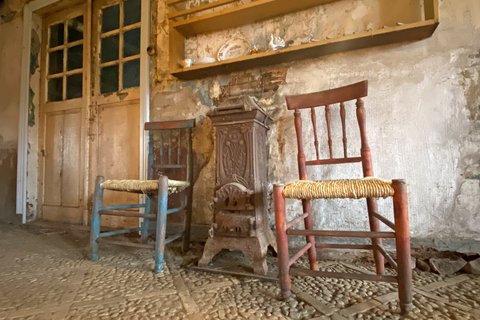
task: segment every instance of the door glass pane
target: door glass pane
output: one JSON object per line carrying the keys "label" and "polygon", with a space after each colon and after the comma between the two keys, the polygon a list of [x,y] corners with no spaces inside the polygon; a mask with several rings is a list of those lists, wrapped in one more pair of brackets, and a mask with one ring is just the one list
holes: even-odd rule
{"label": "door glass pane", "polygon": [[67,70],[72,70],[82,68],[83,64],[83,45],[80,45],[68,48],[67,53]]}
{"label": "door glass pane", "polygon": [[119,52],[119,36],[118,34],[113,36],[101,39],[101,61],[102,63],[111,61],[118,60]]}
{"label": "door glass pane", "polygon": [[83,27],[84,29],[83,20],[83,16],[79,16],[79,17],[74,18],[67,21],[68,31],[68,42],[72,42],[77,41],[83,39]]}
{"label": "door glass pane", "polygon": [[100,83],[100,92],[103,93],[115,92],[118,91],[118,76],[119,72],[118,65],[113,65],[115,66],[110,66],[101,68]]}
{"label": "door glass pane", "polygon": [[140,28],[136,28],[136,29],[131,30],[124,33],[124,51],[123,56],[126,57],[134,55],[139,54],[140,50]]}
{"label": "door glass pane", "polygon": [[125,0],[124,5],[124,25],[129,25],[135,23],[140,22],[141,12],[141,0]]}
{"label": "door glass pane", "polygon": [[63,72],[63,57],[64,53],[63,49],[55,51],[49,53],[49,64],[48,73],[50,74],[54,74]]}
{"label": "door glass pane", "polygon": [[137,59],[123,63],[123,88],[139,87],[140,83],[140,76],[139,78],[140,70],[140,62],[139,59]]}
{"label": "door glass pane", "polygon": [[103,9],[102,12],[102,32],[104,33],[109,31],[114,30],[119,28],[119,5],[115,5]]}
{"label": "door glass pane", "polygon": [[61,23],[50,26],[50,38],[49,42],[50,48],[58,46],[63,44],[64,42],[64,23]]}
{"label": "door glass pane", "polygon": [[63,77],[58,77],[60,78],[55,78],[48,80],[48,101],[61,101],[63,98],[63,93],[62,95],[63,89]]}
{"label": "door glass pane", "polygon": [[67,77],[67,99],[70,99],[82,97],[82,75],[81,73],[79,74],[75,74]]}

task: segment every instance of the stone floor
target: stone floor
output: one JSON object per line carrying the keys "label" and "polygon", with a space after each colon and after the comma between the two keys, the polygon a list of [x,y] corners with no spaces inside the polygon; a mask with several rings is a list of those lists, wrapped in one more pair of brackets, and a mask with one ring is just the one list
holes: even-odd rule
{"label": "stone floor", "polygon": [[[246,277],[238,277],[200,272],[182,266],[192,260],[201,249],[201,244],[196,244],[188,256],[182,257],[176,253],[175,247],[168,250],[167,263],[164,273],[152,274],[153,262],[150,250],[109,246],[101,247],[101,259],[96,264],[86,259],[88,248],[88,231],[76,228],[45,225],[19,226],[0,223],[0,319],[187,319],[191,320],[228,319],[399,319],[396,290],[396,285],[381,283],[314,278],[294,279],[295,296],[286,302],[278,299],[279,290],[276,282]],[[414,271],[414,311],[404,319],[480,319],[480,277],[463,274],[446,277]],[[324,270],[372,272],[372,265],[363,262],[353,263],[329,261],[321,263]]]}

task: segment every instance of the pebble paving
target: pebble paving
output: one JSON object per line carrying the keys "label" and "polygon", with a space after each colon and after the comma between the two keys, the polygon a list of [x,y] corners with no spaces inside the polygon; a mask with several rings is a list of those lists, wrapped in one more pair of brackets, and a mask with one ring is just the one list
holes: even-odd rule
{"label": "pebble paving", "polygon": [[[101,249],[99,262],[92,262],[87,259],[89,231],[71,227],[60,229],[56,226],[43,225],[20,226],[0,224],[0,311],[0,319],[72,319],[139,319],[203,320],[244,319],[298,320],[351,319],[480,319],[480,276],[458,274],[448,277],[414,270],[414,308],[408,316],[400,317],[395,284],[362,281],[303,277],[293,278],[294,293],[290,299],[282,300],[277,282],[248,277],[237,277],[198,271],[185,267],[185,260],[193,261],[200,252],[193,251],[182,257],[174,244],[167,252],[167,260],[163,273],[153,274],[153,254],[150,250],[103,245]],[[373,273],[374,269],[371,262],[364,260],[351,263],[343,261],[321,261],[320,269],[328,271]],[[201,245],[196,244],[192,247],[201,249]],[[272,256],[269,261],[276,261]],[[300,260],[299,265],[306,263]]]}

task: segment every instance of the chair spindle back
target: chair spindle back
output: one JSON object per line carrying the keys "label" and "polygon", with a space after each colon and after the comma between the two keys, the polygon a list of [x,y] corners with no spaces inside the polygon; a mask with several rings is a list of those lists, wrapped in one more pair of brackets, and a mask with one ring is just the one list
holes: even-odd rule
{"label": "chair spindle back", "polygon": [[[294,120],[297,142],[299,175],[301,180],[307,180],[306,166],[352,163],[362,162],[363,173],[364,177],[373,176],[373,172],[370,149],[368,143],[366,132],[364,101],[361,99],[367,96],[368,92],[368,81],[366,80],[354,84],[334,89],[322,91],[299,95],[286,96],[287,106],[289,110],[294,110]],[[345,102],[355,100],[356,110],[356,116],[359,127],[361,145],[360,156],[348,156],[348,144],[346,122],[346,107]],[[306,159],[303,144],[301,109],[310,109],[310,117],[313,130],[313,143],[316,159]],[[343,157],[335,158],[334,153],[332,134],[331,115],[333,106],[339,104],[339,110],[342,132]],[[325,121],[326,127],[328,151],[329,158],[323,160],[320,155],[317,119],[317,114],[316,109],[324,108]]]}
{"label": "chair spindle back", "polygon": [[145,130],[150,131],[149,164],[150,171],[149,176],[150,179],[157,179],[159,175],[166,175],[171,179],[191,181],[191,177],[192,162],[192,147],[191,142],[192,129],[195,125],[195,119],[188,120],[171,121],[153,122],[149,122],[145,123]]}

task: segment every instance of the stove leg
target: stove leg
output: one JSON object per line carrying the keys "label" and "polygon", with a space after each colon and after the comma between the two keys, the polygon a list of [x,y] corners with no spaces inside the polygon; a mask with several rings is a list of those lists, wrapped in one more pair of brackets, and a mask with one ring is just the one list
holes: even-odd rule
{"label": "stove leg", "polygon": [[254,255],[254,258],[252,259],[254,272],[256,274],[266,275],[268,271],[268,268],[266,258],[265,256],[262,257],[258,255]]}
{"label": "stove leg", "polygon": [[266,238],[266,237],[262,236],[258,238],[250,238],[247,245],[241,249],[243,253],[246,257],[252,261],[254,272],[256,274],[267,275],[268,269],[266,258],[269,243]]}
{"label": "stove leg", "polygon": [[216,255],[222,250],[222,246],[218,245],[218,242],[213,239],[209,238],[206,243],[204,249],[202,257],[198,262],[198,266],[202,267],[206,267],[211,261],[214,257]]}
{"label": "stove leg", "polygon": [[278,252],[276,239],[272,231],[271,231],[269,227],[266,232],[267,241],[267,245],[270,245],[273,249],[275,252],[276,255]]}

